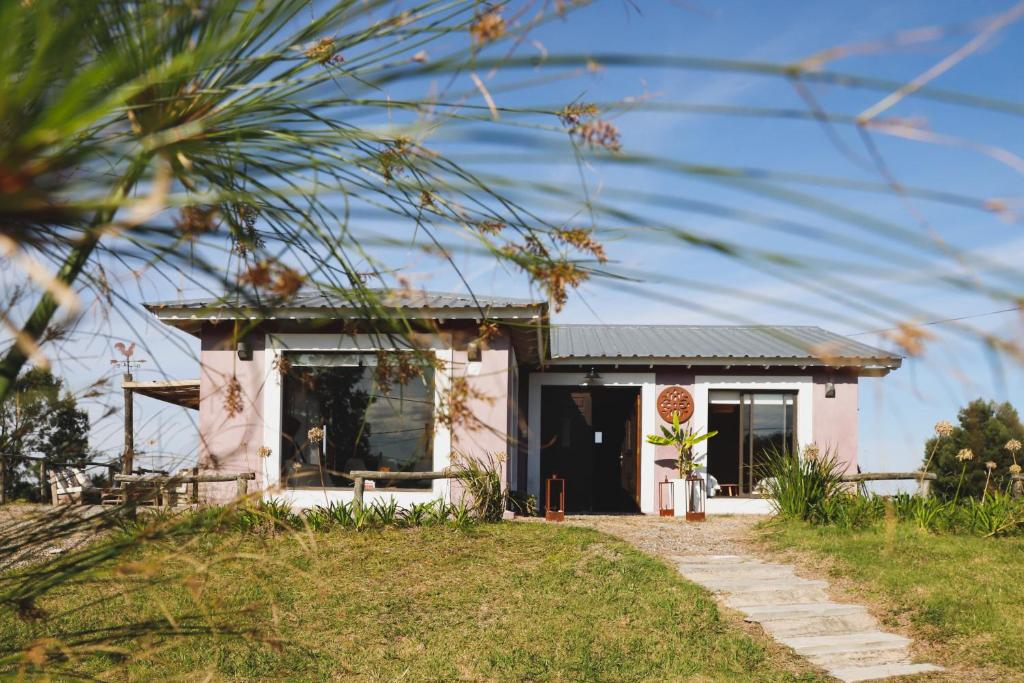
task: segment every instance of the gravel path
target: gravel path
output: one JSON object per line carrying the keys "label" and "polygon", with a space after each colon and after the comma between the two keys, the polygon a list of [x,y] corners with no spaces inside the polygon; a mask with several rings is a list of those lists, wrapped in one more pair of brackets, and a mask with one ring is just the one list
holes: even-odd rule
{"label": "gravel path", "polygon": [[768,518],[754,515],[712,516],[702,523],[686,522],[684,518],[643,515],[579,515],[566,517],[567,523],[595,529],[623,539],[643,551],[663,557],[699,554],[718,555],[727,554],[753,554],[751,540],[755,524]]}

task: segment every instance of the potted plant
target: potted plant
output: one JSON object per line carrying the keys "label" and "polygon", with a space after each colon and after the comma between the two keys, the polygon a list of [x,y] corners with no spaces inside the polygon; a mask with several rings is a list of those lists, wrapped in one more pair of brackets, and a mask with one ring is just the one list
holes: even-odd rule
{"label": "potted plant", "polygon": [[652,434],[647,436],[647,442],[656,445],[673,447],[676,451],[678,478],[674,482],[673,488],[676,500],[675,504],[676,516],[682,516],[688,508],[686,494],[687,490],[686,479],[695,474],[696,466],[693,455],[693,447],[716,435],[718,431],[713,431],[702,434],[690,427],[688,422],[685,426],[681,423],[677,412],[673,412],[671,428],[661,425],[662,434]]}

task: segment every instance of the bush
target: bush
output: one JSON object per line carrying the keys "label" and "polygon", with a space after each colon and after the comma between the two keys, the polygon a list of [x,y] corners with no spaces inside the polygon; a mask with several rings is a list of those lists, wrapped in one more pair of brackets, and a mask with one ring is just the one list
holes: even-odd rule
{"label": "bush", "polygon": [[451,468],[457,477],[465,486],[470,498],[468,509],[477,518],[486,522],[496,522],[501,520],[504,512],[508,506],[508,492],[502,485],[502,476],[501,465],[504,460],[504,454],[488,454],[482,458],[459,457],[454,459],[455,465]]}
{"label": "bush", "polygon": [[772,449],[766,456],[765,461],[759,469],[761,481],[759,486],[766,496],[771,499],[780,515],[810,521],[827,514],[822,508],[826,503],[847,490],[841,480],[843,469],[836,455],[829,450],[814,457],[802,457],[787,450]]}

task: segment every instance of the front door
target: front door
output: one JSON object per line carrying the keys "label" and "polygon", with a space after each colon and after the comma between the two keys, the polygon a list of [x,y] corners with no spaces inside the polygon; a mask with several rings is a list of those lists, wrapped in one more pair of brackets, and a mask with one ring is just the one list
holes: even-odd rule
{"label": "front door", "polygon": [[631,512],[639,510],[639,444],[639,415],[640,397],[638,389],[614,387],[546,387],[542,390],[541,447],[542,499],[546,490],[545,481],[555,473],[566,480],[566,509],[571,512],[601,511],[606,512]]}

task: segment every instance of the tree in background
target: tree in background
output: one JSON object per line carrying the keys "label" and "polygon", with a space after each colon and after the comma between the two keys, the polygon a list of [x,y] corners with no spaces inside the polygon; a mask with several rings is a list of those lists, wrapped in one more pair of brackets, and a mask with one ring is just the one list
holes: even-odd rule
{"label": "tree in background", "polygon": [[14,497],[31,497],[38,489],[38,462],[18,459],[27,456],[45,459],[49,462],[65,462],[87,459],[89,423],[88,414],[78,407],[76,397],[66,390],[62,379],[53,375],[49,369],[35,367],[21,374],[16,380],[13,391],[6,401],[0,404],[0,452],[6,456],[2,466],[6,468],[4,480],[5,493]]}
{"label": "tree in background", "polygon": [[[996,466],[991,473],[991,485],[1002,488],[1008,483],[1009,467],[1014,464],[1013,455],[1005,446],[1011,440],[1024,440],[1024,427],[1015,408],[1009,402],[999,403],[979,398],[971,402],[958,412],[959,425],[952,428],[948,436],[934,436],[925,443],[925,460],[928,470],[939,475],[934,487],[938,495],[949,498],[955,496],[959,485],[960,496],[982,496],[988,472],[986,463],[994,462]],[[959,484],[962,471],[964,475],[962,485]],[[934,449],[934,456],[928,460]]]}

